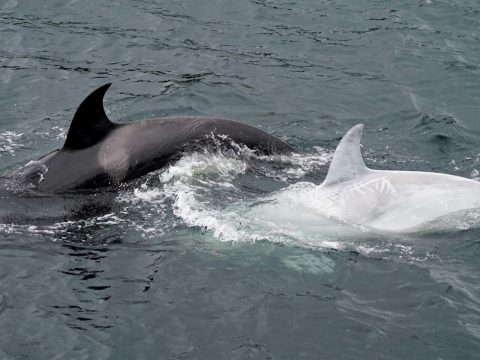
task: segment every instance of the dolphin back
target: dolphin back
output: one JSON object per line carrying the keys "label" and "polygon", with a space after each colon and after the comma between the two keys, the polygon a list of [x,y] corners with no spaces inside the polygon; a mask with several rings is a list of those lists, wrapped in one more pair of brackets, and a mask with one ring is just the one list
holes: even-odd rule
{"label": "dolphin back", "polygon": [[193,143],[202,144],[212,142],[212,135],[225,136],[238,145],[244,145],[262,154],[293,153],[294,148],[280,139],[258,128],[232,120],[210,117],[190,117],[158,118],[129,123],[114,123],[107,117],[103,105],[103,98],[111,84],[106,84],[95,90],[83,100],[74,115],[63,147],[40,158],[39,161],[48,168],[43,180],[37,185],[37,190],[51,193],[68,192],[74,190],[91,189],[118,185],[119,183],[137,178],[162,167],[181,156],[184,151],[188,151],[188,146]]}

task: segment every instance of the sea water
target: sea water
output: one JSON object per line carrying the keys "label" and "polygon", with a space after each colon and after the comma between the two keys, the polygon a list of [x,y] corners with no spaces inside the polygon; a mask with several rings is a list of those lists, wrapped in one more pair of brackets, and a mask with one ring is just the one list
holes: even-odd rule
{"label": "sea water", "polygon": [[62,1],[2,0],[0,8],[0,170],[13,170],[61,145],[76,108],[89,92],[108,81],[114,83],[104,101],[111,120],[129,122],[151,117],[185,115],[212,115],[236,119],[263,129],[299,148],[299,155],[260,157],[248,151],[197,151],[122,188],[110,213],[81,220],[46,224],[0,224],[0,359],[475,359],[480,355],[480,235],[475,219],[455,219],[454,231],[412,235],[346,234],[315,216],[307,193],[324,180],[334,149],[342,135],[354,124],[365,123],[362,153],[368,166],[375,169],[435,171],[478,179],[480,168],[480,2],[472,0],[353,1],[349,0],[153,1]]}

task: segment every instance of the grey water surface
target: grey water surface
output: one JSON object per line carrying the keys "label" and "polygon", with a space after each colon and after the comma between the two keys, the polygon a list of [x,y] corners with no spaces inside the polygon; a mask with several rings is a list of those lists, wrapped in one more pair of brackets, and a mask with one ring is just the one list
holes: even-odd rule
{"label": "grey water surface", "polygon": [[313,217],[278,209],[285,228],[259,221],[252,209],[292,184],[303,182],[321,184],[334,148],[345,131],[354,124],[365,123],[363,154],[371,168],[436,171],[477,179],[480,174],[480,3],[476,0],[309,0],[183,1],[125,0],[109,1],[1,0],[0,9],[0,171],[13,170],[61,145],[76,107],[91,90],[113,81],[104,103],[111,120],[133,121],[154,116],[187,115],[213,115],[236,119],[263,128],[301,149],[304,153],[288,157],[261,158],[250,154],[221,152],[185,154],[177,163],[122,188],[111,212],[79,221],[0,225],[0,359],[480,359],[480,233],[477,218],[457,219],[453,231],[403,236],[345,237],[324,233]]}

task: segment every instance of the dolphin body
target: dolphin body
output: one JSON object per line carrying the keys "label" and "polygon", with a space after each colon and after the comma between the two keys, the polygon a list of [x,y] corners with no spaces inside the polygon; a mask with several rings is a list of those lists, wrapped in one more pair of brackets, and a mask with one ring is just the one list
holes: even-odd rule
{"label": "dolphin body", "polygon": [[111,84],[107,84],[94,91],[81,103],[74,116],[63,147],[44,156],[38,160],[46,167],[47,171],[37,186],[38,191],[56,193],[75,190],[92,189],[113,185],[140,177],[164,166],[181,155],[188,146],[200,142],[208,141],[209,136],[225,137],[237,144],[246,146],[263,154],[284,153],[294,152],[294,148],[283,141],[255,127],[231,120],[209,117],[171,117],[151,119],[133,123],[114,123],[109,120],[103,108],[103,97]]}
{"label": "dolphin body", "polygon": [[232,120],[209,117],[169,117],[152,119],[131,123],[114,123],[109,120],[103,108],[103,97],[111,84],[106,84],[93,91],[79,106],[73,118],[63,147],[52,151],[21,169],[14,180],[0,177],[0,223],[14,222],[18,220],[61,217],[66,218],[73,214],[89,214],[99,203],[101,208],[106,208],[113,198],[112,194],[119,184],[142,176],[150,172],[161,168],[175,160],[191,146],[202,146],[214,140],[223,140],[221,145],[233,146],[231,142],[238,145],[247,147],[261,154],[282,154],[294,152],[294,148],[285,142],[255,127]]}
{"label": "dolphin body", "polygon": [[360,124],[350,129],[342,139],[335,152],[326,178],[322,184],[316,187],[311,195],[315,199],[314,209],[326,217],[344,223],[364,226],[372,230],[400,233],[430,230],[434,226],[454,216],[480,209],[480,182],[457,176],[430,172],[373,170],[366,167],[361,154],[360,143],[364,125]]}

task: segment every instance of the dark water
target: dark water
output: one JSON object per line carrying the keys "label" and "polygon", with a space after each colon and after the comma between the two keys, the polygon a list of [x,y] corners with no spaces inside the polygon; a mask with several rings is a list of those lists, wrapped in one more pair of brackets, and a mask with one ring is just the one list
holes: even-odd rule
{"label": "dark water", "polygon": [[377,237],[356,239],[332,236],[286,207],[278,215],[298,225],[297,232],[286,234],[259,222],[249,211],[257,201],[299,181],[322,183],[331,154],[342,134],[355,123],[366,123],[363,151],[370,166],[381,169],[430,170],[477,178],[480,170],[480,89],[480,4],[477,0],[377,1],[262,0],[240,1],[59,1],[3,0],[0,4],[0,169],[16,168],[60,145],[76,108],[84,96],[100,84],[114,82],[105,102],[111,119],[128,121],[158,115],[216,115],[240,120],[264,128],[306,151],[304,156],[270,159],[219,153],[186,155],[170,168],[151,175],[123,190],[112,213],[85,221],[44,225],[0,225],[0,359],[475,359],[480,352],[479,232],[468,223],[455,224],[458,231],[422,236]]}

